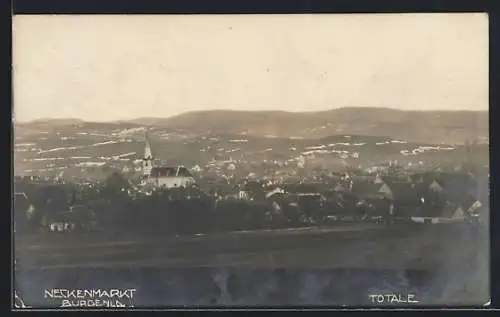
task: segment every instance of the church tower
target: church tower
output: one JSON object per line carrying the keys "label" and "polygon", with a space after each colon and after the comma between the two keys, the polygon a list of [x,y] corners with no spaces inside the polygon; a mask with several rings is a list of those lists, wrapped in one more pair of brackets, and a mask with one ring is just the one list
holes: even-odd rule
{"label": "church tower", "polygon": [[145,137],[145,146],[143,162],[143,175],[145,176],[149,176],[151,172],[153,165],[153,158],[150,143],[149,143],[147,131],[146,130]]}

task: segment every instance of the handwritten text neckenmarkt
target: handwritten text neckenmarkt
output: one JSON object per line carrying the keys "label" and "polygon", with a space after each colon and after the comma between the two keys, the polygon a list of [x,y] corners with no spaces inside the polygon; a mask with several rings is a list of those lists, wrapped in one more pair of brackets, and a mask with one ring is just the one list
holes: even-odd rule
{"label": "handwritten text neckenmarkt", "polygon": [[44,292],[44,298],[61,300],[61,307],[132,307],[130,302],[134,297],[135,289],[63,289],[49,289]]}

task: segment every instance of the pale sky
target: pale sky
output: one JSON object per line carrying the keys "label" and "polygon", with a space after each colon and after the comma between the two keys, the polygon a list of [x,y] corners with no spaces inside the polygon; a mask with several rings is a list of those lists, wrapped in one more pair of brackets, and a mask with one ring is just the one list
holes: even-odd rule
{"label": "pale sky", "polygon": [[486,14],[459,13],[455,14],[243,15],[43,15],[15,16],[13,20],[13,54],[14,114],[17,122],[42,118],[77,118],[94,121],[122,120],[143,117],[166,117],[189,111],[215,109],[313,111],[344,107],[386,107],[416,110],[445,109],[488,110],[488,19]]}

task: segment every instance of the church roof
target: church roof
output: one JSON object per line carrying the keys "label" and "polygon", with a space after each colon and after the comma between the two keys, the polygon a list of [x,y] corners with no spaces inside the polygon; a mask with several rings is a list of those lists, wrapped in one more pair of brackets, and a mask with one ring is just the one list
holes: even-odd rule
{"label": "church roof", "polygon": [[155,177],[192,177],[192,176],[188,169],[184,167],[153,167],[150,172],[150,176]]}

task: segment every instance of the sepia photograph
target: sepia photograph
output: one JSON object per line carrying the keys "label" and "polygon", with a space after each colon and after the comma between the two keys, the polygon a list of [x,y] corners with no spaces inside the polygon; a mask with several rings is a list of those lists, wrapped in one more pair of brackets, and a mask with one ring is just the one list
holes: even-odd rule
{"label": "sepia photograph", "polygon": [[487,13],[424,13],[414,14],[169,15],[14,15],[12,20],[13,98],[12,115],[13,307],[20,309],[87,309],[201,307],[281,307],[286,306],[385,307],[488,306],[490,302],[489,205],[489,50]]}

